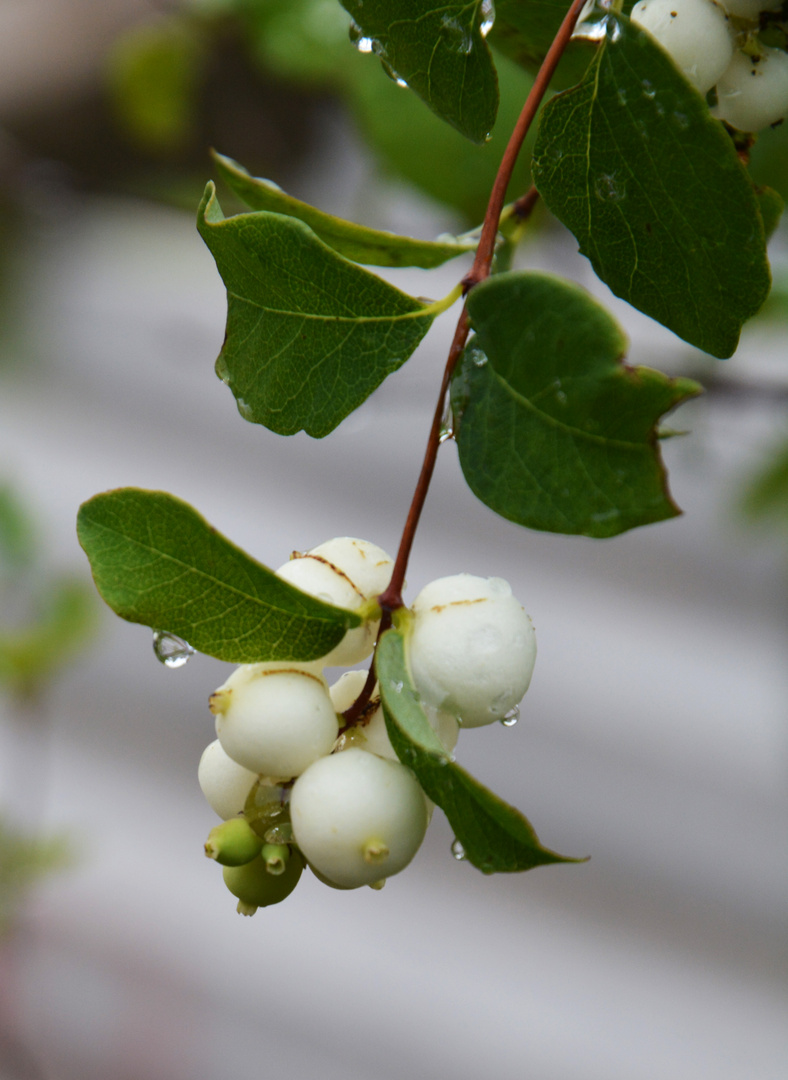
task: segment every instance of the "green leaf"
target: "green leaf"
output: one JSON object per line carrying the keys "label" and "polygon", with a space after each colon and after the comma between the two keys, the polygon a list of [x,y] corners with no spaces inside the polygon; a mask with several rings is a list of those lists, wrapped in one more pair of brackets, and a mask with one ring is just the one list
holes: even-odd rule
{"label": "green leaf", "polygon": [[779,224],[785,205],[782,196],[773,188],[756,186],[755,190],[764,227],[766,241],[772,236]]}
{"label": "green leaf", "polygon": [[361,41],[380,58],[389,74],[404,81],[436,114],[474,142],[481,143],[488,139],[496,119],[498,104],[498,89],[495,68],[482,31],[486,18],[482,0],[451,2],[431,0],[342,0],[342,4],[355,21],[351,30],[357,44]]}
{"label": "green leaf", "polygon": [[[526,4],[520,0],[495,0],[495,22],[488,38],[489,42],[513,60],[527,69],[535,72],[539,69],[566,14],[569,6],[568,0],[530,0]],[[570,42],[560,62],[552,83],[557,88],[573,85],[581,79],[593,55],[593,45],[584,40],[575,40]]]}
{"label": "green leaf", "polygon": [[445,813],[470,863],[485,873],[523,871],[545,864],[582,861],[561,856],[541,845],[532,826],[522,814],[483,786],[465,770],[450,760],[426,718],[411,680],[407,666],[405,640],[399,630],[391,629],[381,636],[376,653],[376,666],[387,729],[392,744],[402,762],[412,769],[426,793]]}
{"label": "green leaf", "polygon": [[363,622],[357,613],[328,605],[292,587],[220,535],[192,507],[166,493],[128,488],[98,495],[81,506],[78,517],[78,538],[89,559],[98,591],[109,606],[122,618],[176,634],[204,653],[225,661],[244,663],[273,660],[314,660],[326,654],[341,640],[346,630]]}
{"label": "green leaf", "polygon": [[221,177],[241,200],[253,210],[273,212],[290,216],[306,223],[321,240],[347,259],[366,264],[392,267],[411,266],[430,269],[462,254],[476,249],[477,239],[454,238],[438,241],[426,241],[369,228],[332,216],[289,195],[271,181],[253,177],[238,163],[214,151],[213,156]]}
{"label": "green leaf", "polygon": [[578,286],[548,275],[515,271],[495,276],[475,287],[468,296],[468,310],[474,334],[452,380],[452,400],[460,461],[466,481],[480,500],[503,517],[534,529],[607,538],[633,527],[673,517],[679,512],[667,492],[665,472],[658,452],[656,424],[660,416],[701,389],[687,379],[671,379],[648,368],[632,368],[621,363],[628,342],[612,317]]}
{"label": "green leaf", "polygon": [[596,272],[614,292],[698,347],[721,358],[734,352],[743,322],[757,312],[768,295],[770,283],[763,224],[752,185],[723,126],[711,117],[704,100],[687,82],[652,37],[623,18],[608,18],[608,33],[580,86],[554,97],[543,110],[533,164],[535,181],[550,210],[572,230]]}
{"label": "green leaf", "polygon": [[231,388],[243,417],[281,434],[292,434],[302,429],[314,437],[325,437],[387,377],[407,360],[428,329],[436,312],[343,257],[321,241],[304,222],[278,214],[257,212],[224,219],[213,184],[209,183],[199,210],[197,227],[214,257],[228,291],[228,314],[225,341],[217,363],[217,374]]}

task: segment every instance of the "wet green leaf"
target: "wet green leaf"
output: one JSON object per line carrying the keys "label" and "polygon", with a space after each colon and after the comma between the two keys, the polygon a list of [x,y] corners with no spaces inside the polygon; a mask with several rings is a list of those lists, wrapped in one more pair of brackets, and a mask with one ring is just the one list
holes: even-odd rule
{"label": "wet green leaf", "polygon": [[496,119],[498,104],[498,88],[495,68],[484,38],[487,16],[483,0],[438,3],[433,0],[341,0],[355,22],[354,36],[365,41],[367,48],[380,58],[391,77],[403,80],[436,114],[474,142],[482,143],[489,137]]}
{"label": "wet green leaf", "polygon": [[341,640],[346,630],[362,623],[359,614],[325,604],[292,587],[231,543],[208,524],[192,507],[166,493],[127,488],[95,496],[81,507],[78,517],[78,538],[89,559],[97,587],[103,599],[122,618],[178,635],[198,650],[219,659],[239,663],[273,660],[310,660],[322,657]]}
{"label": "wet green leaf", "polygon": [[533,163],[535,181],[550,210],[574,233],[598,275],[616,293],[694,345],[720,358],[734,352],[743,322],[757,312],[768,295],[770,280],[762,218],[752,185],[723,126],[711,117],[703,98],[692,88],[652,38],[623,17],[609,17],[608,34],[580,85],[553,98],[543,109]]}
{"label": "wet green leaf", "polygon": [[542,846],[530,822],[518,811],[487,789],[461,767],[450,760],[426,718],[408,672],[405,639],[398,630],[391,629],[381,637],[376,654],[376,666],[388,734],[398,756],[414,772],[427,795],[444,811],[469,862],[485,873],[523,871],[545,864],[581,861],[564,857]]}
{"label": "wet green leaf", "polygon": [[[556,34],[569,8],[569,0],[528,0],[527,4],[519,0],[495,0],[495,21],[489,36],[489,42],[523,67],[535,72],[539,69]],[[580,80],[592,57],[594,46],[586,41],[576,40],[569,43],[553,79],[553,87],[560,88],[573,85]]]}
{"label": "wet green leaf", "polygon": [[323,242],[348,259],[364,264],[393,267],[412,266],[428,269],[438,266],[466,252],[475,250],[478,242],[474,239],[453,238],[437,241],[424,241],[362,226],[326,213],[289,195],[271,181],[253,177],[234,160],[214,152],[213,157],[221,177],[241,200],[253,210],[273,212],[297,218],[307,224]]}
{"label": "wet green leaf", "polygon": [[199,210],[198,228],[215,259],[229,294],[226,339],[217,363],[217,373],[234,393],[241,416],[281,434],[293,434],[302,429],[314,437],[325,437],[387,377],[407,360],[427,331],[435,314],[431,309],[348,260],[323,243],[306,224],[294,218],[262,211],[224,218],[212,184],[208,185]]}
{"label": "wet green leaf", "polygon": [[494,276],[473,289],[467,300],[474,336],[469,343],[453,379],[452,397],[461,467],[471,489],[488,506],[505,518],[534,529],[607,538],[633,527],[675,516],[679,511],[670,498],[658,448],[656,424],[660,417],[701,388],[687,379],[671,379],[651,369],[629,367],[621,362],[628,342],[612,317],[578,286],[545,274],[514,272]]}

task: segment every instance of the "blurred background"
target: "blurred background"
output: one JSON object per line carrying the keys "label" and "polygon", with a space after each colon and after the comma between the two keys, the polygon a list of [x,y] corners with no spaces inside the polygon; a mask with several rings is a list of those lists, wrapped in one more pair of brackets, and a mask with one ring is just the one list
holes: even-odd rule
{"label": "blurred background", "polygon": [[[432,578],[461,571],[507,577],[538,627],[540,658],[518,727],[465,732],[458,760],[529,816],[545,844],[591,862],[487,879],[450,855],[451,830],[438,812],[416,861],[381,892],[328,890],[307,874],[289,901],[243,920],[201,844],[216,820],[196,785],[197,760],[214,733],[206,699],[231,669],[200,655],[175,672],[156,663],[147,629],[118,621],[96,598],[73,526],[80,501],[124,484],[168,490],[190,502],[219,529],[269,566],[335,535],[365,536],[394,552],[418,470],[455,313],[442,317],[417,355],[324,442],[278,436],[243,422],[212,367],[224,333],[224,287],[193,225],[213,146],[307,201],[362,222],[428,237],[478,224],[502,145],[530,82],[528,74],[502,58],[499,134],[482,150],[464,142],[347,43],[347,19],[336,0],[0,0],[0,1080],[210,1080],[257,1070],[320,1080],[477,1080],[783,1080],[788,1072],[786,995],[788,640],[786,613],[788,558],[788,231],[771,241],[775,294],[730,361],[715,363],[608,295],[558,224],[537,213],[519,261],[573,277],[606,301],[630,333],[630,361],[701,378],[708,392],[670,420],[687,435],[662,444],[682,518],[603,542],[530,533],[493,516],[465,487],[451,442],[444,445],[409,571],[410,596]],[[786,126],[764,133],[753,151],[754,176],[788,194]],[[457,261],[436,272],[390,271],[390,279],[415,295],[443,296],[468,267]]]}

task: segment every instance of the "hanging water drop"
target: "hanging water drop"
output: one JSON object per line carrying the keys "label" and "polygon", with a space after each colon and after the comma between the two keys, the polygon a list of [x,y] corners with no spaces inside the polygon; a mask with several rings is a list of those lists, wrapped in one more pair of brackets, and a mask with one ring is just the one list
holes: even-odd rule
{"label": "hanging water drop", "polygon": [[455,838],[451,845],[451,852],[453,856],[458,862],[466,859],[466,855],[465,850],[461,842]]}
{"label": "hanging water drop", "polygon": [[504,727],[510,728],[516,725],[520,717],[520,709],[519,705],[515,705],[502,716],[500,722]]}
{"label": "hanging water drop", "polygon": [[481,18],[480,31],[482,38],[486,37],[492,28],[495,20],[495,9],[493,0],[482,0],[481,9]]}
{"label": "hanging water drop", "polygon": [[450,398],[447,397],[439,430],[438,441],[440,445],[455,438],[453,414]]}
{"label": "hanging water drop", "polygon": [[351,42],[360,53],[372,53],[374,44],[372,37],[365,36],[363,30],[355,22],[351,22],[348,32]]}
{"label": "hanging water drop", "polygon": [[168,632],[160,630],[153,630],[153,638],[152,642],[154,653],[159,662],[171,669],[176,669],[184,666],[195,652],[194,648],[181,638]]}

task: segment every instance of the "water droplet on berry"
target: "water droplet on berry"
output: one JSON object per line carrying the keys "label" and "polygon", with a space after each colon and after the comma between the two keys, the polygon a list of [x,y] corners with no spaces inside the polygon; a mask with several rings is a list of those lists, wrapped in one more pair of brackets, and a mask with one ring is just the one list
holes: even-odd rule
{"label": "water droplet on berry", "polygon": [[520,709],[519,705],[515,705],[501,717],[500,723],[507,728],[515,726],[520,718]]}
{"label": "water droplet on berry", "polygon": [[269,844],[282,845],[292,843],[294,839],[292,825],[289,823],[284,823],[270,827],[266,831],[264,837],[265,841]]}
{"label": "water droplet on berry", "polygon": [[184,666],[195,652],[194,648],[181,638],[168,632],[160,630],[153,630],[153,649],[157,659],[168,668],[175,669]]}
{"label": "water droplet on berry", "polygon": [[466,855],[465,850],[462,844],[458,839],[454,839],[451,845],[451,853],[456,860],[461,861],[466,859]]}

